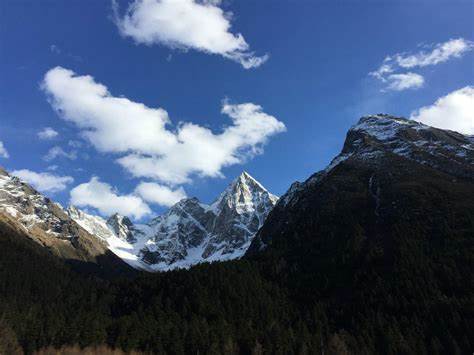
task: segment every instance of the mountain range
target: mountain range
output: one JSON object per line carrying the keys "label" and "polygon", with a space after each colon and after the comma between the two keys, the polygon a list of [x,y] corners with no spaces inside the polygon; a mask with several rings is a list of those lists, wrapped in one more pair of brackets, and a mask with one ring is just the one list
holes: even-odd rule
{"label": "mountain range", "polygon": [[107,249],[134,268],[149,271],[164,271],[176,268],[186,268],[201,262],[207,262],[229,260],[241,257],[247,250],[253,237],[278,199],[246,172],[237,177],[211,205],[202,204],[197,198],[186,198],[173,205],[165,214],[158,216],[143,224],[135,224],[126,216],[114,214],[106,220],[97,215],[89,214],[73,206],[66,209],[44,196],[29,185],[1,169],[0,174],[0,209],[6,217],[17,221],[21,228],[26,228],[35,240],[51,249],[58,255],[67,259],[77,259],[93,261],[95,256],[105,254]]}
{"label": "mountain range", "polygon": [[[137,350],[146,353],[303,353],[352,354],[469,353],[473,348],[474,219],[474,137],[432,127],[399,117],[380,114],[363,117],[349,129],[342,150],[325,169],[315,173],[303,182],[295,182],[279,200],[247,173],[242,174],[209,206],[194,198],[181,200],[164,214],[142,224],[135,224],[127,217],[114,215],[106,220],[72,207],[65,210],[4,170],[0,171],[0,249],[0,321],[0,330],[30,352],[45,347],[79,343],[81,347],[103,344],[126,351]],[[111,269],[129,270],[118,275],[103,272]],[[146,273],[134,271],[130,266],[139,270],[168,272]],[[88,265],[86,277],[82,273],[84,265]]]}

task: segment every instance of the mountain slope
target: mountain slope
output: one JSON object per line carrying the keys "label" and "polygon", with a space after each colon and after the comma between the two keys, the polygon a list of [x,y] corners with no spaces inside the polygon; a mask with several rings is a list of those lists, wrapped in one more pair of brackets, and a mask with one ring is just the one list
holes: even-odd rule
{"label": "mountain slope", "polygon": [[6,228],[7,224],[26,235],[38,245],[43,247],[53,254],[84,270],[93,270],[103,272],[99,269],[106,268],[105,273],[128,272],[129,268],[118,258],[109,251],[105,242],[90,234],[73,220],[68,215],[59,204],[53,202],[48,198],[44,196],[30,186],[14,176],[10,176],[6,171],[0,168],[0,228]]}
{"label": "mountain slope", "polygon": [[247,258],[271,265],[269,273],[291,289],[295,299],[306,305],[314,304],[330,318],[331,327],[345,347],[357,352],[420,353],[427,350],[432,353],[454,353],[472,348],[473,325],[474,241],[474,139],[454,132],[440,130],[400,118],[378,115],[363,118],[348,133],[342,152],[326,169],[313,175],[303,183],[295,183],[274,208],[249,248]]}
{"label": "mountain slope", "polygon": [[[368,209],[368,213],[375,213],[375,220],[381,219],[381,182],[385,182],[390,189],[394,183],[400,183],[405,180],[418,185],[420,180],[428,178],[450,180],[456,187],[458,183],[470,187],[474,178],[474,136],[465,136],[456,132],[433,128],[414,121],[387,115],[375,115],[361,118],[359,122],[349,130],[341,153],[323,170],[314,174],[303,183],[295,182],[275,207],[275,216],[285,210],[291,210],[292,206],[303,203],[313,190],[323,184],[333,184],[333,194],[335,198],[340,194],[335,185],[346,184],[342,191],[347,190],[357,192],[357,188],[347,183],[360,175],[368,181],[361,181],[367,186],[362,190],[369,194],[365,196],[376,204],[376,209]],[[262,231],[255,240],[249,254],[264,247],[272,238]],[[387,212],[397,209],[396,196],[392,196],[392,207],[387,207]],[[277,227],[283,229],[289,223],[281,218]],[[273,217],[273,222],[268,221],[265,225],[274,225],[277,218]],[[367,171],[368,177],[361,173]],[[343,180],[338,180],[339,174]]]}

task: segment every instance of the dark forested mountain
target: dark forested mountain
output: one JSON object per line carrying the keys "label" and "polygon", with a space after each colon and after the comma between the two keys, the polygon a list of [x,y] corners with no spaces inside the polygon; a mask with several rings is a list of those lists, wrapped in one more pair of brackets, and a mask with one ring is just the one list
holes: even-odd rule
{"label": "dark forested mountain", "polygon": [[401,118],[378,115],[363,118],[349,131],[342,151],[325,170],[315,174],[303,183],[295,183],[271,212],[248,252],[249,256],[262,261],[272,259],[277,266],[276,275],[302,304],[323,304],[332,327],[338,330],[349,348],[387,353],[458,353],[462,348],[465,353],[473,347],[474,263],[474,138],[449,131],[440,130]]}
{"label": "dark forested mountain", "polygon": [[140,273],[136,278],[118,279],[100,278],[79,274],[32,240],[27,229],[13,227],[10,220],[0,225],[0,333],[5,335],[1,348],[15,349],[19,345],[28,352],[47,347],[99,345],[142,352],[179,354],[192,353],[365,354],[456,354],[471,353],[474,345],[474,279],[474,138],[434,128],[401,118],[378,115],[363,118],[349,131],[342,151],[325,170],[318,172],[302,183],[295,183],[273,208],[243,259],[195,266],[189,269],[154,274]]}

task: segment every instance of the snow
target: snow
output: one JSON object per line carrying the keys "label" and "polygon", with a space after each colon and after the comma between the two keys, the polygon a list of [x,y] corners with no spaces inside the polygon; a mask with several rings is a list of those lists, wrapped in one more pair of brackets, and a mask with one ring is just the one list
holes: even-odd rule
{"label": "snow", "polygon": [[52,208],[56,205],[16,177],[11,176],[4,170],[0,168],[0,210],[19,221],[23,227],[27,230],[37,227],[53,237],[58,238],[67,238],[57,231],[62,231],[61,226],[63,222],[56,215]]}
{"label": "snow", "polygon": [[352,156],[352,153],[348,153],[350,154],[343,154],[339,155],[334,159],[331,162],[326,168],[325,171],[326,173],[330,171],[342,162],[346,160],[351,156]]}
{"label": "snow", "polygon": [[[173,206],[163,215],[155,217],[148,223],[144,224],[130,225],[123,223],[125,217],[116,215],[112,216],[107,222],[100,217],[88,214],[74,207],[70,207],[67,211],[70,217],[91,234],[96,235],[107,243],[109,250],[133,267],[148,271],[165,271],[181,268],[187,268],[203,262],[214,262],[234,259],[242,257],[248,248],[257,230],[250,229],[250,222],[257,217],[258,227],[262,225],[267,215],[278,199],[248,174],[244,172],[230,184],[214,203],[210,205],[204,204],[195,199],[184,199]],[[229,239],[213,231],[216,221],[224,210],[231,213],[231,219],[220,222],[233,231],[239,231],[240,239],[237,235]],[[161,260],[152,264],[145,261],[144,253],[158,254]],[[130,232],[135,240],[127,240],[126,236]],[[204,225],[208,217],[214,221],[208,225]],[[206,219],[200,221],[201,216]],[[206,251],[209,255],[205,257]]]}
{"label": "snow", "polygon": [[373,115],[364,117],[355,125],[350,129],[356,131],[363,131],[381,141],[385,141],[394,138],[399,130],[401,126],[405,125],[420,128],[427,127],[415,121],[405,120],[407,119],[390,117],[383,115]]}
{"label": "snow", "polygon": [[[351,131],[363,133],[364,135],[372,137],[383,144],[384,149],[402,157],[414,160],[420,163],[438,167],[437,163],[430,159],[426,159],[419,153],[425,153],[434,158],[439,157],[450,160],[454,163],[462,164],[466,159],[472,163],[472,155],[470,158],[468,152],[474,149],[472,136],[464,136],[455,132],[445,131],[447,135],[456,135],[452,138],[445,140],[440,136],[433,133],[434,128],[415,121],[384,115],[365,116],[355,125],[351,129]],[[359,138],[351,142],[353,151],[361,158],[368,159],[375,157],[369,155],[378,154],[383,154],[382,150],[367,145]],[[462,160],[461,161],[451,160],[452,155]],[[460,140],[464,140],[464,143],[456,144]]]}

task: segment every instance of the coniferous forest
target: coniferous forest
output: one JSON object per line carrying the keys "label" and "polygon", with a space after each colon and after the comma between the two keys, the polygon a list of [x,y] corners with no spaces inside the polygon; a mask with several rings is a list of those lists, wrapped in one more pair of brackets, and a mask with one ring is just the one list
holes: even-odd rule
{"label": "coniferous forest", "polygon": [[[379,209],[391,206],[396,195],[399,209],[386,210],[383,226],[371,217],[374,211],[367,180],[375,171],[350,162],[337,167],[329,178],[316,185],[293,208],[275,208],[259,235],[274,235],[271,245],[258,252],[250,250],[247,256],[240,260],[196,266],[190,269],[159,273],[120,273],[104,276],[58,259],[6,223],[2,225],[0,237],[0,353],[33,352],[47,348],[104,346],[108,348],[146,353],[199,354],[353,354],[465,354],[471,352],[474,337],[473,252],[473,233],[472,184],[469,179],[454,180],[448,175],[393,158],[388,167],[375,173],[383,192],[378,202]],[[281,225],[280,221],[287,221],[288,228]]]}

